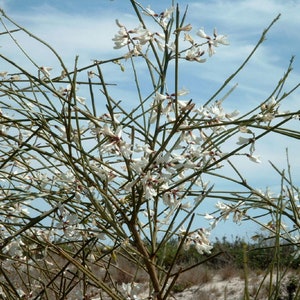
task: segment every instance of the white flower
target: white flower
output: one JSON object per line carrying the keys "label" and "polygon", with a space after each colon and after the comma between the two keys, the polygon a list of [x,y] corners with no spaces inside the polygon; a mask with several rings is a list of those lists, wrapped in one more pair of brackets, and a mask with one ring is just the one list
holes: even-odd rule
{"label": "white flower", "polygon": [[46,78],[50,78],[51,75],[50,72],[53,68],[51,67],[47,67],[43,66],[41,67],[40,67],[39,71],[43,73],[44,77],[44,79]]}
{"label": "white flower", "polygon": [[207,213],[206,213],[204,218],[208,220],[215,219],[215,217]]}
{"label": "white flower", "polygon": [[226,35],[218,35],[217,32],[216,27],[214,30],[213,36],[214,34],[214,38],[213,40],[215,48],[216,46],[217,48],[218,44],[227,45],[229,45],[229,42]]}
{"label": "white flower", "polygon": [[174,12],[175,8],[174,6],[169,7],[171,8],[166,9],[164,13],[163,12],[162,17],[166,19],[171,17],[172,13]]}
{"label": "white flower", "polygon": [[233,222],[237,223],[235,224],[240,224],[242,220],[242,219],[244,216],[244,212],[236,208],[234,211],[233,218]]}
{"label": "white flower", "polygon": [[208,42],[208,52],[210,57],[216,53],[216,51],[215,51],[213,46],[214,44],[210,39]]}
{"label": "white flower", "polygon": [[113,180],[116,176],[115,172],[114,172],[110,169],[107,167],[103,165],[95,164],[97,163],[92,163],[90,166],[97,175],[103,181],[108,181],[108,182]]}
{"label": "white flower", "polygon": [[262,114],[258,114],[257,117],[258,118],[260,122],[271,122],[275,117],[274,113],[270,112],[269,112]]}
{"label": "white flower", "polygon": [[137,28],[132,31],[138,35],[132,38],[134,40],[138,40],[141,45],[145,45],[148,41],[152,40],[153,36],[153,35],[149,30],[145,28],[140,25],[141,26]]}
{"label": "white flower", "polygon": [[253,132],[250,130],[250,128],[249,130],[247,126],[239,126],[239,131],[243,133],[248,133],[249,134]]}
{"label": "white flower", "polygon": [[257,163],[261,163],[260,157],[259,156],[249,155],[251,154],[246,154],[247,157],[253,162]]}
{"label": "white flower", "polygon": [[149,145],[145,144],[146,145],[137,145],[135,146],[135,150],[133,151],[138,152],[144,152],[146,154],[150,154],[154,152],[155,151],[151,150]]}
{"label": "white flower", "polygon": [[179,228],[179,232],[178,235],[183,237],[186,233],[186,228],[185,230],[184,226],[182,226]]}
{"label": "white flower", "polygon": [[220,103],[218,102],[214,103],[210,108],[210,111],[214,114],[217,119],[221,120],[225,117],[225,113]]}
{"label": "white flower", "polygon": [[156,102],[160,102],[168,98],[166,97],[168,96],[158,93],[157,91],[155,94],[154,100],[155,104]]}
{"label": "white flower", "polygon": [[188,41],[190,44],[194,45],[195,43],[194,39],[188,34],[186,33],[184,33],[184,41]]}
{"label": "white flower", "polygon": [[124,55],[124,57],[126,60],[132,57],[141,55],[142,46],[139,44],[135,44],[137,45],[134,45],[133,49],[129,51],[129,52]]}
{"label": "white flower", "polygon": [[122,138],[122,126],[118,126],[115,131],[115,133],[106,123],[100,131],[100,132],[108,138],[106,142],[100,146],[102,152],[105,153],[115,153],[123,155],[125,158],[129,158],[132,153],[133,153],[131,144],[125,142]]}
{"label": "white flower", "polygon": [[15,74],[11,76],[10,79],[12,81],[17,81],[21,79],[20,75],[16,74]]}
{"label": "white flower", "polygon": [[240,145],[244,145],[248,144],[251,140],[250,138],[245,138],[240,136],[239,138],[238,136],[238,142],[235,144]]}
{"label": "white flower", "polygon": [[261,105],[261,110],[264,111],[274,112],[275,108],[277,108],[279,106],[274,96],[272,96],[270,100],[265,103]]}
{"label": "white flower", "polygon": [[200,63],[203,63],[207,60],[200,57],[203,56],[205,52],[198,47],[194,46],[186,52],[186,55],[185,59],[189,61],[196,61]]}
{"label": "white flower", "polygon": [[216,29],[214,29],[213,37],[210,36],[205,33],[204,29],[199,29],[197,33],[197,35],[201,37],[206,39],[208,44],[208,50],[209,56],[211,56],[216,53],[215,52],[214,47],[216,47],[220,44],[225,45],[229,45],[229,43],[226,35],[218,35]]}
{"label": "white flower", "polygon": [[201,254],[201,255],[205,253],[208,254],[210,254],[212,249],[213,249],[213,246],[209,244],[206,244],[201,241],[201,238],[198,243],[197,241],[195,244],[195,247],[199,254]]}
{"label": "white flower", "polygon": [[173,12],[174,12],[174,6],[171,6],[171,7],[167,9],[163,12],[159,14],[154,11],[148,6],[144,11],[145,14],[153,17],[157,19],[161,26],[165,29],[166,29],[168,22],[171,17]]}
{"label": "white flower", "polygon": [[119,49],[129,44],[130,42],[129,37],[127,31],[125,27],[120,27],[119,31],[118,32],[114,37],[112,40],[114,41],[115,45],[113,48],[115,49]]}
{"label": "white flower", "polygon": [[148,171],[141,180],[143,187],[145,196],[145,199],[151,199],[157,195],[157,191],[156,186],[158,182],[152,175],[150,172],[151,171]]}
{"label": "white flower", "polygon": [[89,79],[90,77],[90,79],[94,77],[95,75],[94,71],[91,70],[87,72],[88,76]]}
{"label": "white flower", "polygon": [[103,127],[101,132],[106,136],[114,138],[120,138],[122,130],[120,127],[119,130],[116,131],[116,134],[114,133],[110,127],[109,127],[106,123]]}
{"label": "white flower", "polygon": [[144,12],[146,14],[150,16],[157,17],[155,16],[159,16],[151,9],[150,5],[148,5]]}
{"label": "white flower", "polygon": [[216,208],[217,208],[223,211],[228,211],[226,210],[230,209],[230,207],[222,202],[218,201],[216,205],[215,204]]}
{"label": "white flower", "polygon": [[221,35],[217,36],[214,40],[214,46],[218,46],[218,44],[227,45],[229,45],[229,42],[226,35]]}
{"label": "white flower", "polygon": [[177,91],[177,96],[183,96],[189,94],[189,90],[185,88],[181,88],[183,89]]}
{"label": "white flower", "polygon": [[208,38],[210,38],[205,32],[203,28],[201,30],[200,28],[196,34],[202,38],[210,39]]}
{"label": "white flower", "polygon": [[26,293],[20,288],[16,290],[17,293],[20,298],[21,299],[26,297]]}
{"label": "white flower", "polygon": [[[194,244],[197,251],[201,255],[205,253],[210,254],[213,247],[210,243],[209,239],[208,238],[210,234],[211,233],[207,231],[203,228],[201,228],[193,232],[187,234],[184,247],[185,250],[188,250],[191,245]],[[185,232],[181,230],[181,235],[185,235]]]}
{"label": "white flower", "polygon": [[122,140],[119,144],[119,150],[122,155],[127,159],[129,159],[131,154],[133,153],[132,149],[132,145],[123,141]]}
{"label": "white flower", "polygon": [[182,27],[180,27],[176,29],[176,32],[185,31],[191,31],[192,29],[192,25],[190,24],[188,24]]}
{"label": "white flower", "polygon": [[85,102],[86,98],[78,96],[76,96],[76,100],[80,103],[84,105],[85,105]]}
{"label": "white flower", "polygon": [[0,73],[0,77],[7,77],[5,76],[9,73],[7,71],[3,71],[1,72]]}

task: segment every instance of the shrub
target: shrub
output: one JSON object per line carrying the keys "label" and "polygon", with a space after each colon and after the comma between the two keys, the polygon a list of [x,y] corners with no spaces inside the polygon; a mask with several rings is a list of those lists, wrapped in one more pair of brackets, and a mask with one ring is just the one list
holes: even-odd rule
{"label": "shrub", "polygon": [[[1,10],[2,36],[15,45],[22,57],[10,57],[0,54],[0,58],[9,71],[1,71],[0,124],[1,238],[0,253],[2,258],[1,297],[11,299],[21,298],[44,299],[82,299],[97,294],[101,298],[107,297],[118,300],[135,298],[137,273],[142,270],[147,277],[149,296],[159,300],[167,298],[180,275],[210,260],[219,267],[224,265],[228,256],[239,267],[246,265],[245,255],[241,256],[241,240],[236,240],[232,248],[225,240],[213,250],[209,232],[232,215],[235,224],[245,220],[259,223],[274,239],[272,264],[280,259],[279,242],[284,239],[292,247],[297,246],[297,232],[289,232],[283,225],[282,217],[297,225],[298,191],[292,180],[288,156],[288,177],[272,164],[281,184],[280,196],[273,196],[270,191],[263,192],[247,183],[247,170],[239,170],[239,161],[261,163],[256,151],[256,144],[270,134],[278,134],[291,138],[299,138],[299,131],[292,129],[300,111],[285,112],[280,106],[299,86],[284,91],[292,68],[293,58],[286,73],[278,82],[271,93],[257,105],[241,116],[237,110],[227,108],[224,102],[237,86],[230,82],[244,67],[260,45],[279,16],[263,32],[256,46],[243,63],[206,102],[200,105],[198,99],[187,99],[188,90],[180,87],[180,65],[187,63],[199,66],[215,54],[215,47],[228,45],[227,37],[214,31],[210,36],[201,29],[194,32],[193,26],[186,22],[187,11],[174,6],[157,13],[131,0],[127,1],[137,18],[137,28],[128,28],[120,21],[116,21],[115,48],[123,53],[107,60],[95,60],[90,65],[79,68],[76,56],[73,69],[69,69],[55,49],[13,20]],[[59,74],[52,75],[52,66],[40,65],[15,38],[15,34],[35,41],[44,48],[60,70]],[[110,83],[106,81],[106,68],[114,68],[118,73],[113,86],[121,76],[133,79],[128,88],[138,92],[121,102],[113,96]],[[250,244],[248,252],[258,260],[257,267],[263,265],[267,248],[254,252]],[[212,214],[203,214],[202,205],[212,200],[219,199]],[[206,227],[195,228],[195,216],[204,217],[212,222]],[[214,183],[220,179],[233,187],[226,191]],[[122,256],[128,269],[118,266],[118,255]],[[264,213],[269,217],[267,224],[260,218]],[[190,264],[183,268],[177,269],[177,264]],[[223,256],[216,257],[218,248],[223,252]],[[95,275],[95,266],[100,268]],[[259,211],[256,217],[251,213]]]}

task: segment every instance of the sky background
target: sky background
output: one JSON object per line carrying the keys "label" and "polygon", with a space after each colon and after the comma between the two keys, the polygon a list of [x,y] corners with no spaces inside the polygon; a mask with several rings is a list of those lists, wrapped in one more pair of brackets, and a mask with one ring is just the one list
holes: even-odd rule
{"label": "sky background", "polygon": [[[186,22],[193,25],[193,36],[199,28],[204,28],[209,35],[216,26],[219,34],[227,34],[231,45],[217,48],[217,53],[204,64],[196,66],[185,63],[181,70],[180,86],[190,90],[190,96],[195,102],[204,103],[222,85],[225,79],[235,71],[249,54],[259,39],[262,32],[280,12],[281,17],[268,34],[267,39],[243,71],[235,78],[230,86],[238,82],[238,86],[225,103],[229,111],[237,108],[242,112],[264,101],[270,94],[286,70],[292,55],[295,55],[294,70],[285,89],[288,91],[300,81],[300,19],[298,15],[300,10],[300,1],[287,0],[283,1],[274,0],[194,1],[180,0],[179,4],[183,12],[188,4],[188,16]],[[49,1],[21,0],[0,1],[0,5],[7,15],[54,47],[70,69],[74,66],[74,57],[79,54],[79,67],[91,64],[94,59],[103,60],[124,54],[124,49],[114,51],[112,38],[119,31],[114,19],[118,19],[130,29],[139,25],[127,0],[80,0],[53,0]],[[285,147],[289,147],[290,156],[293,160],[295,178],[300,178],[299,141],[290,141],[282,137],[272,138],[256,145],[257,151],[261,156],[262,163],[258,165],[250,162],[241,162],[241,167],[247,170],[250,182],[263,190],[266,186],[275,187],[280,184],[280,180],[270,166],[268,159],[280,168],[286,168],[285,155]],[[19,41],[40,66],[54,66],[53,74],[60,75],[60,70],[55,61],[50,55],[30,38],[16,35]],[[220,236],[251,235],[257,228],[248,225],[219,227],[216,234]],[[0,50],[3,54],[13,58],[22,65],[29,66],[28,62],[6,38],[0,36]],[[139,1],[145,7],[150,4],[153,10],[160,12],[171,6],[171,1],[160,0]],[[299,109],[300,104],[299,91],[296,91],[287,102],[282,104],[282,110]],[[126,79],[115,92],[117,97],[130,96],[130,91],[126,90]],[[108,82],[114,82],[116,71],[107,69],[106,77]],[[5,64],[2,63],[1,69],[5,70]]]}

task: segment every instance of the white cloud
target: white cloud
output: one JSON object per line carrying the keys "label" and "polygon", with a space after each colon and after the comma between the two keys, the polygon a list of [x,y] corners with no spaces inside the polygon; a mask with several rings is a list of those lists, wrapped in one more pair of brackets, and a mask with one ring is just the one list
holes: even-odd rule
{"label": "white cloud", "polygon": [[254,28],[260,29],[265,26],[280,13],[281,13],[284,22],[291,25],[299,24],[299,18],[296,17],[300,7],[300,3],[298,2],[289,0],[282,2],[271,0],[266,0],[262,1],[258,0],[246,1],[248,0],[236,1],[217,0],[215,1],[192,2],[190,5],[189,14],[195,19],[197,19],[201,22],[206,22],[210,23],[216,21],[221,24],[226,25],[227,28],[231,27],[234,30],[241,30],[245,29],[248,31]]}
{"label": "white cloud", "polygon": [[[115,30],[113,21],[109,18],[93,19],[88,19],[79,15],[74,16],[60,13],[60,14],[31,15],[26,18],[22,17],[22,25],[27,29],[40,38],[45,41],[56,49],[58,53],[65,57],[75,57],[76,54],[81,55],[98,54],[107,56],[111,50],[113,45],[111,39]],[[35,55],[42,57],[44,53],[40,53],[38,49],[33,48],[32,51],[36,51]],[[22,42],[30,46],[33,39],[26,39]]]}
{"label": "white cloud", "polygon": [[[191,92],[191,96],[197,105],[203,104],[240,65],[252,50],[264,30],[278,13],[282,13],[280,20],[272,29],[268,35],[267,39],[241,73],[232,81],[240,84],[224,104],[230,109],[246,110],[250,106],[257,105],[267,97],[275,86],[285,70],[291,55],[300,52],[300,36],[296,34],[300,28],[300,19],[298,15],[300,8],[300,2],[296,1],[255,0],[231,1],[227,0],[201,1],[182,0],[182,13],[185,4],[189,4],[187,23],[191,22],[195,30],[204,26],[208,33],[217,27],[219,34],[229,34],[230,46],[226,47],[219,47],[216,54],[204,64],[198,65],[186,62],[182,63],[180,86],[188,88]],[[118,17],[129,29],[138,26],[138,20],[131,15],[129,11],[115,9],[105,9],[81,13],[79,5],[77,12],[55,8],[49,0],[48,4],[44,4],[27,9],[24,13],[15,13],[12,9],[8,9],[16,22],[25,27],[54,47],[67,64],[69,68],[73,68],[75,55],[79,55],[79,62],[80,66],[91,63],[91,59],[105,59],[119,56],[124,53],[125,49],[118,51],[113,50],[112,38],[118,29],[114,20]],[[233,159],[239,168],[245,172],[252,184],[258,184],[262,188],[278,179],[275,173],[270,173],[269,159],[284,168],[285,160],[284,156],[285,146],[289,145],[291,149],[291,156],[296,165],[300,163],[297,155],[298,141],[291,141],[287,143],[283,137],[269,138],[265,143],[257,142],[257,152],[262,158],[262,164],[256,164],[243,157],[238,156]],[[104,67],[107,81],[112,82],[118,81],[121,85],[108,88],[117,101],[122,100],[125,105],[130,106],[137,97],[126,82],[133,82],[132,72],[121,73],[117,65],[113,67]],[[49,51],[42,47],[31,38],[18,33],[14,35],[30,56],[34,58],[39,66],[44,65],[56,66],[52,73],[60,74],[60,67]],[[6,39],[0,41],[2,54],[6,54],[16,61],[30,67],[29,61],[24,59],[24,55]],[[153,2],[153,9],[158,7],[162,10],[168,7],[171,1],[143,1],[147,4]],[[295,70],[289,87],[296,83],[299,77],[299,64],[296,60]],[[299,108],[299,98],[295,94],[287,106]],[[1,7],[7,8],[7,2],[0,1]],[[85,91],[84,87],[80,87],[80,93]],[[124,64],[129,69],[130,61]],[[218,98],[227,93],[227,88]],[[147,77],[141,77],[142,81]]]}

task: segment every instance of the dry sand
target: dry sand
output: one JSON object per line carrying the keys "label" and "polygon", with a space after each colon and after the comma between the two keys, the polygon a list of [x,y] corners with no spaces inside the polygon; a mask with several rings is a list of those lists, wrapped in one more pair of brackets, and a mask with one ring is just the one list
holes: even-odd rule
{"label": "dry sand", "polygon": [[[168,299],[183,300],[243,300],[245,295],[245,281],[239,276],[234,276],[229,279],[222,280],[220,276],[216,275],[209,283],[207,283],[189,288],[180,293],[175,293]],[[248,287],[249,299],[262,300],[268,299],[269,290],[270,284],[270,278],[268,275],[265,279],[263,275],[253,274],[249,277],[248,283]],[[280,289],[280,295],[282,297],[277,299],[288,299],[286,287],[291,274],[285,276],[285,279],[281,282]],[[276,276],[273,276],[272,281],[274,285],[276,281]]]}
{"label": "dry sand", "polygon": [[[219,275],[215,275],[210,282],[188,288],[181,292],[177,293],[172,293],[168,299],[181,300],[240,300],[244,299],[245,287],[245,281],[239,276],[232,276],[231,278],[224,280]],[[263,275],[253,274],[249,277],[248,283],[249,299],[262,300],[268,299],[268,293],[270,278],[268,277],[264,279]],[[128,298],[126,299],[150,300],[149,295],[145,284],[143,289],[142,285],[135,294],[136,298]],[[290,275],[287,275],[285,280],[283,282],[280,295],[283,297],[277,299],[288,299],[287,295],[286,288]],[[260,287],[260,293],[257,296],[257,292]],[[93,298],[93,300],[100,300],[100,298]],[[272,282],[276,282],[275,276]],[[263,280],[262,286],[260,286]]]}

